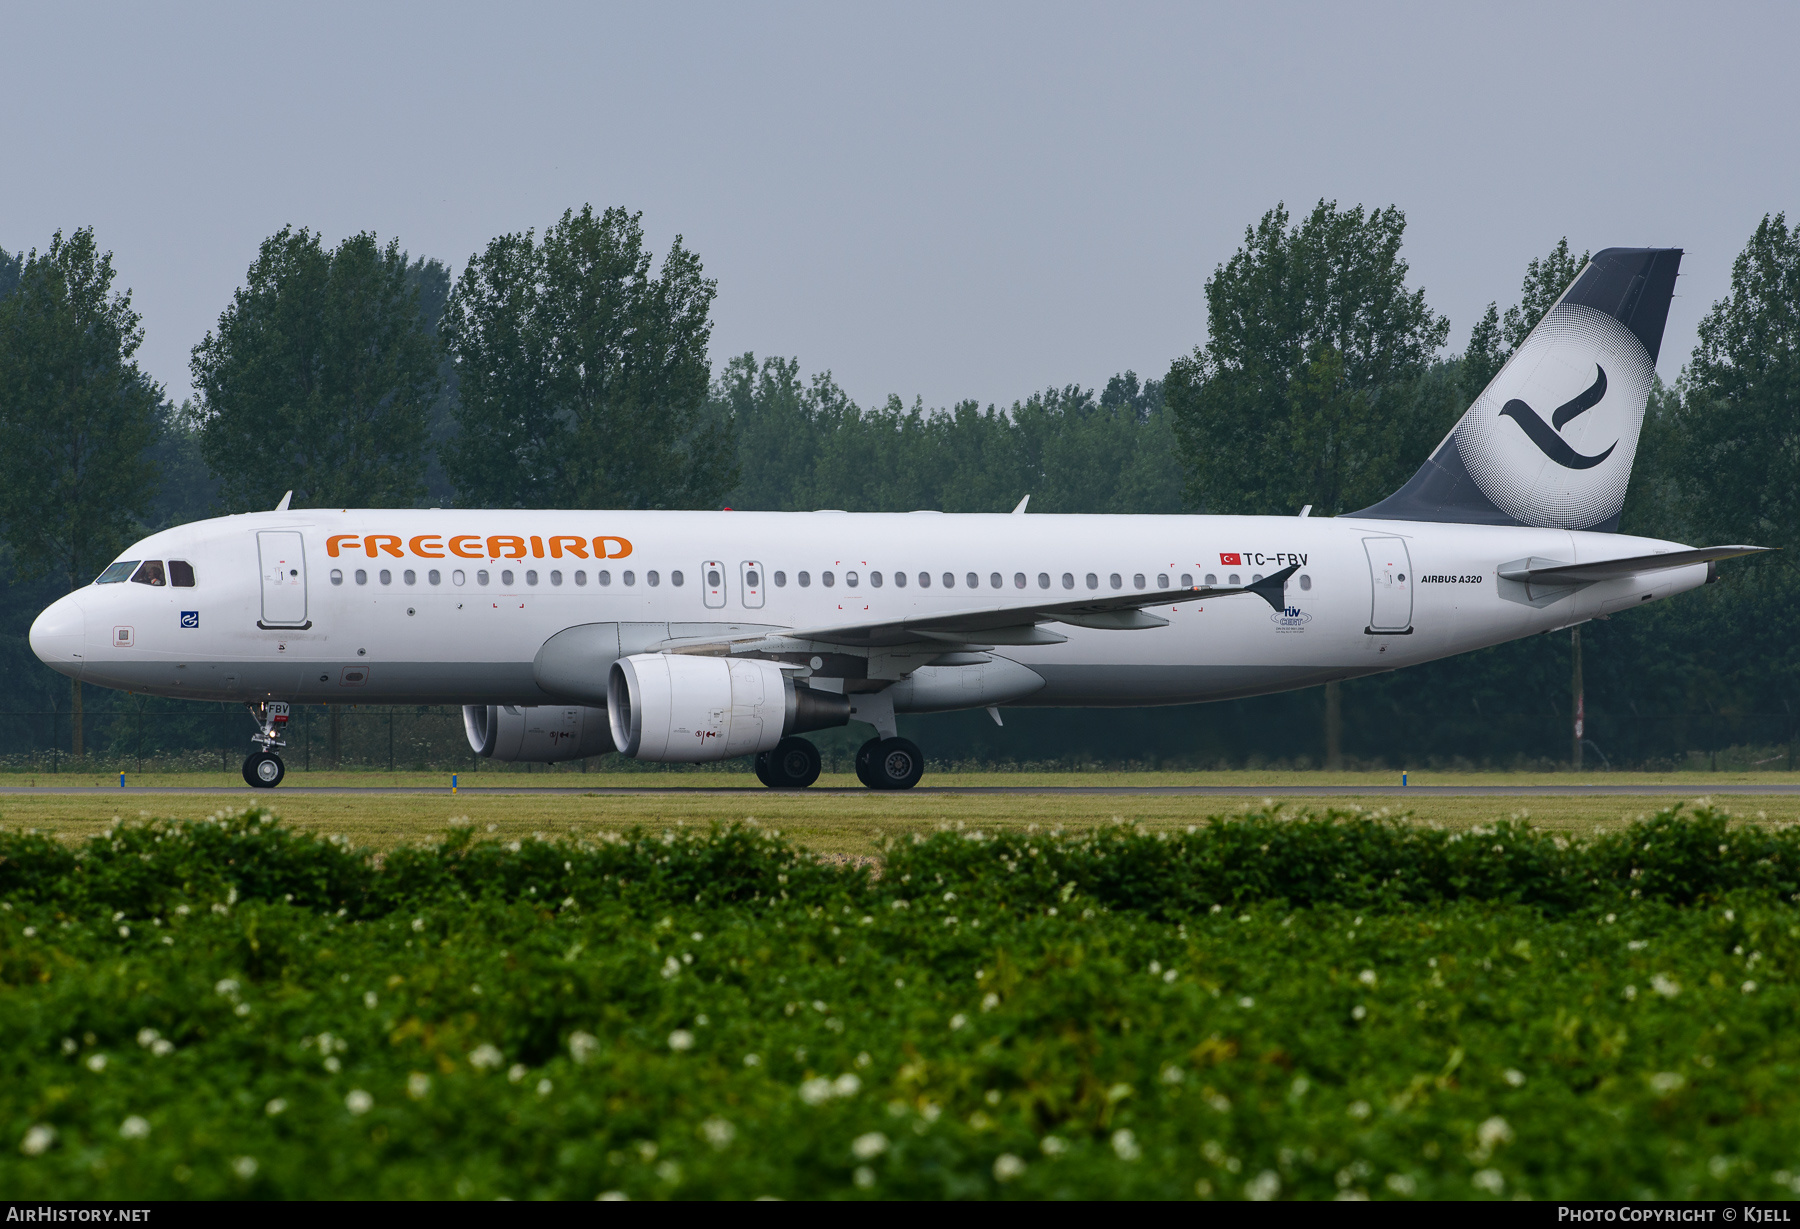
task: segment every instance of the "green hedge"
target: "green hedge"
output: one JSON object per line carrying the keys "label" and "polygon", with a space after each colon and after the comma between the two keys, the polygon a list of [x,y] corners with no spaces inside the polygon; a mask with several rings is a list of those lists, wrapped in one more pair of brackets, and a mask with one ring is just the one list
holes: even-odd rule
{"label": "green hedge", "polygon": [[880,874],[831,866],[751,826],[507,845],[463,830],[384,858],[286,829],[258,811],[204,822],[121,826],[75,850],[29,834],[0,833],[0,1182],[12,1197],[790,1197],[1783,1197],[1800,1190],[1800,927],[1792,831],[1732,824],[1719,812],[1663,813],[1615,835],[1571,842],[1515,823],[1461,835],[1349,814],[1223,818],[1165,838],[1123,826],[1088,835],[936,833],[888,849]]}

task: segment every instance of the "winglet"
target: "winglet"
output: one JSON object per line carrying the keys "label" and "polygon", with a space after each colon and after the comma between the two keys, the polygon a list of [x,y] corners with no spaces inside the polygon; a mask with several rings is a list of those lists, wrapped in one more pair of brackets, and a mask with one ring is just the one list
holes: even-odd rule
{"label": "winglet", "polygon": [[1288,567],[1248,586],[1248,590],[1262,598],[1278,613],[1285,609],[1285,583],[1299,569],[1297,564]]}
{"label": "winglet", "polygon": [[288,490],[273,510],[277,512],[283,512],[288,510],[293,493],[293,490]]}
{"label": "winglet", "polygon": [[1028,492],[1019,502],[1011,512],[1016,515],[1025,513],[1031,495]]}

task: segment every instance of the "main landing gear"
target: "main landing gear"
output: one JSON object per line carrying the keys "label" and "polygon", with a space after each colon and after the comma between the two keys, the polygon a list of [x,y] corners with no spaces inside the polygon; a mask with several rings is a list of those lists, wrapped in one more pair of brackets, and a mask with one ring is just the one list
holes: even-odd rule
{"label": "main landing gear", "polygon": [[860,747],[855,760],[856,775],[870,789],[887,790],[911,789],[923,777],[924,757],[916,744],[905,738],[892,737],[871,739]]}
{"label": "main landing gear", "polygon": [[258,732],[251,738],[260,748],[246,759],[243,766],[243,775],[246,783],[255,788],[270,789],[278,785],[285,776],[285,766],[280,756],[274,753],[272,748],[286,745],[281,736],[289,719],[289,704],[282,702],[252,702],[247,705],[253,718],[258,724]]}
{"label": "main landing gear", "polygon": [[754,762],[756,775],[763,784],[771,788],[805,788],[814,783],[821,772],[821,759],[818,750],[810,741],[796,737],[783,738],[772,750],[757,753]]}

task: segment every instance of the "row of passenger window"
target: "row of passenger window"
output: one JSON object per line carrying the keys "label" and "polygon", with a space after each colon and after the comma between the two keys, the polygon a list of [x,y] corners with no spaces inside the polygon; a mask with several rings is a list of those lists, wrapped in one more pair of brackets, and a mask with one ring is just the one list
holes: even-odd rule
{"label": "row of passenger window", "polygon": [[[1135,573],[1130,576],[1130,586],[1137,590],[1171,588],[1172,579],[1169,573]],[[908,573],[896,572],[887,577],[880,570],[867,573],[868,584],[879,589],[890,579],[894,586],[904,588],[910,583]],[[982,576],[975,572],[966,572],[960,580],[964,588],[975,589],[982,588]],[[935,578],[942,588],[953,589],[958,585],[958,574],[944,571]],[[1127,582],[1123,573],[1106,574],[1105,583],[1111,590],[1122,590]],[[1098,590],[1102,584],[1101,574],[1089,572],[1081,579],[1087,590]],[[987,588],[998,590],[1006,587],[1003,573],[993,572],[987,575]],[[1022,590],[1028,588],[1031,577],[1018,571],[1011,576],[1012,588]],[[1036,588],[1047,590],[1053,587],[1052,574],[1041,572],[1035,575]],[[1060,575],[1061,589],[1077,589],[1077,574],[1065,572]],[[918,588],[931,588],[934,582],[934,574],[920,571],[915,577]],[[842,578],[846,587],[857,588],[862,579],[857,571],[846,571]],[[834,587],[838,579],[834,571],[822,571],[818,579],[824,587]],[[800,587],[809,587],[813,582],[812,573],[800,570],[794,577]],[[785,571],[775,571],[771,576],[776,587],[785,587],[789,579]],[[1193,574],[1183,573],[1179,575],[1179,588],[1190,588],[1195,584]],[[1241,573],[1226,575],[1225,585],[1235,586],[1243,584]],[[1220,585],[1218,575],[1208,573],[1202,583],[1208,586]],[[1301,575],[1299,579],[1301,589],[1311,590],[1310,576]],[[1262,574],[1253,574],[1251,584],[1263,580]]]}
{"label": "row of passenger window", "polygon": [[[504,569],[499,572],[500,588],[509,589],[515,586],[518,577],[512,569]],[[592,578],[601,587],[611,586],[615,578],[610,570],[598,570]],[[444,573],[438,569],[430,569],[424,573],[425,583],[438,587],[444,580]],[[419,573],[411,568],[399,572],[400,583],[410,586],[419,583]],[[491,586],[491,573],[484,568],[474,571],[475,585],[484,588]],[[469,575],[460,568],[448,573],[451,586],[465,586]],[[533,568],[523,572],[524,584],[528,587],[539,586],[541,574]],[[624,570],[619,575],[619,580],[627,587],[635,586],[640,578],[634,570]],[[651,587],[658,587],[664,579],[659,571],[651,570],[643,574],[644,582]],[[391,585],[395,578],[395,572],[384,568],[374,574],[380,585]],[[575,570],[569,577],[575,586],[585,586],[590,582],[586,570]],[[550,570],[547,575],[550,586],[562,586],[566,579],[562,570]],[[364,569],[357,569],[351,574],[356,585],[367,585],[371,574]],[[670,584],[680,588],[684,583],[684,573],[676,569],[668,574]],[[345,575],[341,569],[331,569],[330,580],[333,585],[344,585]]]}

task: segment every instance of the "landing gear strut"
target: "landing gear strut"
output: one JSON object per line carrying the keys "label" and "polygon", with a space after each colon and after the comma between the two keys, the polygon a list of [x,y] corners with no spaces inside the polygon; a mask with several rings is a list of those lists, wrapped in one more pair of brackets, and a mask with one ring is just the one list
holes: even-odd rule
{"label": "landing gear strut", "polygon": [[821,772],[821,759],[818,750],[810,741],[796,737],[789,737],[781,740],[773,750],[758,753],[754,760],[756,774],[761,782],[771,788],[805,788],[814,783]]}
{"label": "landing gear strut", "polygon": [[870,739],[859,749],[855,762],[856,774],[863,784],[872,789],[888,790],[911,789],[921,779],[924,766],[923,754],[916,744],[903,737]]}
{"label": "landing gear strut", "polygon": [[285,776],[285,766],[280,756],[274,753],[272,748],[286,745],[281,736],[289,719],[289,704],[282,702],[252,702],[247,705],[253,718],[258,724],[258,731],[250,740],[260,748],[244,760],[243,775],[246,783],[255,788],[269,789],[278,785]]}

